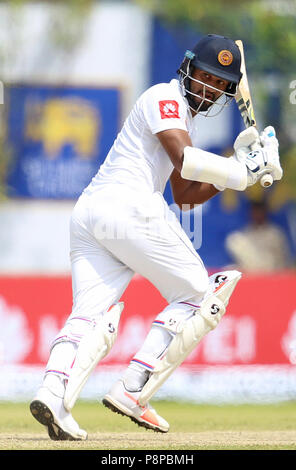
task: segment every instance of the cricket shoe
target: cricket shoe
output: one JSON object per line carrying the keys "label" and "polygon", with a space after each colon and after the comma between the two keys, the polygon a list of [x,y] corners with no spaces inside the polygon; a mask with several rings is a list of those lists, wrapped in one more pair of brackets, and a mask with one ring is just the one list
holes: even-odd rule
{"label": "cricket shoe", "polygon": [[123,380],[119,380],[114,385],[108,395],[105,395],[102,401],[104,405],[113,411],[129,418],[140,426],[159,432],[166,433],[169,429],[169,424],[161,417],[157,413],[148,403],[146,406],[140,406],[138,402],[138,398],[140,394],[140,391],[134,392],[127,390],[124,384]]}
{"label": "cricket shoe", "polygon": [[43,385],[39,389],[36,396],[30,404],[30,410],[33,416],[36,420],[47,428],[49,437],[53,440],[57,441],[60,440],[72,440],[70,441],[79,440],[87,440],[87,432],[79,428],[78,424],[73,417],[65,408],[63,404],[63,395],[61,395],[60,390],[58,390],[53,387],[49,388]]}

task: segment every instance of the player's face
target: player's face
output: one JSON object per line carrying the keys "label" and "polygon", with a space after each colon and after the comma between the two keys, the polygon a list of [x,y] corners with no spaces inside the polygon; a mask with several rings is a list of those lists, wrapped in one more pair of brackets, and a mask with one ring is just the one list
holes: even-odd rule
{"label": "player's face", "polygon": [[[191,80],[191,92],[199,96],[193,98],[198,106],[201,105],[198,111],[207,111],[212,104],[218,99],[227,88],[230,82],[220,78],[207,72],[198,69],[194,69],[191,77],[198,81]],[[204,102],[201,104],[202,100]]]}

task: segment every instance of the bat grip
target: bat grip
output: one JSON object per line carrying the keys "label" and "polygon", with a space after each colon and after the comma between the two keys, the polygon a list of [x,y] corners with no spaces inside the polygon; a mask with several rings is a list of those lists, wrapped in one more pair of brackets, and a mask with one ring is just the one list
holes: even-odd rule
{"label": "bat grip", "polygon": [[[270,187],[273,183],[273,179],[271,175],[272,174],[267,173],[261,177],[260,182],[261,186],[264,188]],[[256,143],[250,146],[251,150],[255,150],[258,144]]]}

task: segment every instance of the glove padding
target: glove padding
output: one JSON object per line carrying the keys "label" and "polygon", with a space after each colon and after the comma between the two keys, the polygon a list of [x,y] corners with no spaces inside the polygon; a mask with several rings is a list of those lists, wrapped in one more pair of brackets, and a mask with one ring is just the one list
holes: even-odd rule
{"label": "glove padding", "polygon": [[262,178],[263,175],[268,173],[272,175],[274,181],[279,180],[283,177],[283,171],[280,164],[280,159],[278,150],[279,148],[279,144],[273,127],[268,125],[260,135],[260,147],[256,147],[246,155],[245,163],[248,170],[248,186],[252,185]]}
{"label": "glove padding", "polygon": [[235,152],[234,157],[239,161],[246,164],[248,171],[248,186],[252,185],[262,178],[263,175],[268,173],[271,174],[274,180],[281,180],[283,173],[280,163],[278,148],[279,148],[279,144],[273,126],[268,126],[259,134],[257,130],[253,127],[248,128],[239,134],[234,144],[234,148]]}
{"label": "glove padding", "polygon": [[260,137],[257,129],[253,126],[246,129],[239,134],[235,141],[233,146],[235,151],[234,156],[240,163],[245,163],[246,157],[249,152],[258,148],[261,148]]}
{"label": "glove padding", "polygon": [[[235,141],[233,146],[235,151],[233,157],[241,163],[245,163],[247,155],[256,144],[260,149],[260,137],[258,132],[256,128],[252,126],[242,131],[237,137]],[[225,188],[215,184],[214,185],[219,191],[223,191]]]}
{"label": "glove padding", "polygon": [[263,148],[267,151],[268,155],[268,165],[272,167],[271,175],[275,181],[281,180],[283,176],[283,170],[280,163],[279,148],[279,143],[277,137],[276,139],[276,134],[275,130],[272,126],[268,126],[261,132],[260,137],[260,141]]}
{"label": "glove padding", "polygon": [[[270,126],[267,127],[259,134],[256,128],[252,126],[246,129],[239,134],[234,143],[234,148],[235,152],[233,156],[236,160],[246,165],[248,170],[248,182],[247,186],[251,186],[261,179],[263,175],[268,173],[272,175],[273,180],[280,180],[284,174],[280,164],[279,151],[279,145],[274,128]],[[213,185],[220,191],[226,189],[217,185]]]}

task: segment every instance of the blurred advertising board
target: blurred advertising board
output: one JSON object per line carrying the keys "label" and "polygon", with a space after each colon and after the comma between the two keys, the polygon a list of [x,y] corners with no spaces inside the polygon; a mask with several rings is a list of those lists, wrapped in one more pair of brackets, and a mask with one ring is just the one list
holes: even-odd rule
{"label": "blurred advertising board", "polygon": [[119,88],[111,87],[66,86],[26,84],[8,86],[6,93],[5,102],[7,109],[7,136],[12,158],[11,170],[7,180],[9,197],[47,199],[76,199],[98,170],[99,166],[105,158],[119,130],[120,118],[120,103],[121,93]]}
{"label": "blurred advertising board", "polygon": [[[284,272],[276,275],[262,276],[246,275],[242,278],[230,300],[227,312],[218,327],[206,336],[184,363],[188,365],[197,365],[286,364],[296,364],[296,298],[290,294],[296,290],[296,273]],[[0,314],[1,324],[6,325],[0,336],[0,346],[1,350],[0,363],[42,364],[47,361],[51,341],[63,325],[65,320],[71,311],[72,302],[71,281],[70,277],[0,277]],[[126,365],[141,345],[155,317],[166,306],[166,302],[155,288],[146,279],[135,276],[122,297],[125,307],[122,314],[118,337],[112,350],[103,362],[107,365]],[[142,299],[149,299],[148,303]]]}
{"label": "blurred advertising board", "polygon": [[[172,375],[156,394],[155,399],[185,400],[200,403],[269,403],[296,399],[296,298],[290,294],[296,290],[296,274],[288,271],[277,275],[263,276],[243,276],[232,296],[226,314],[217,328],[208,334],[178,369]],[[31,400],[42,380],[51,342],[60,329],[71,310],[72,302],[70,277],[0,277],[0,321],[5,327],[0,332],[0,399],[16,401]],[[118,378],[141,345],[156,315],[165,307],[166,303],[155,288],[145,279],[135,276],[122,297],[125,307],[122,314],[118,337],[109,355],[96,367],[79,397],[86,400],[96,400],[104,395]]]}

